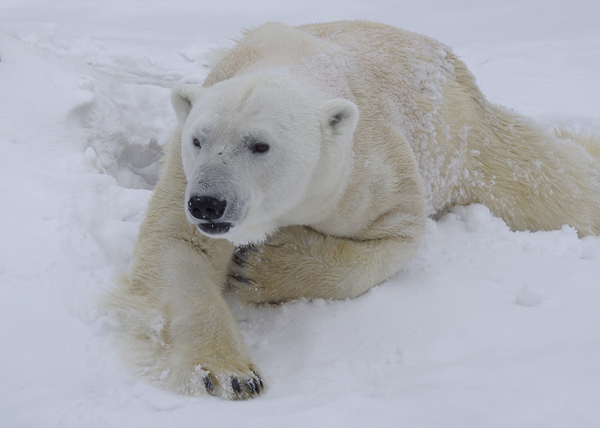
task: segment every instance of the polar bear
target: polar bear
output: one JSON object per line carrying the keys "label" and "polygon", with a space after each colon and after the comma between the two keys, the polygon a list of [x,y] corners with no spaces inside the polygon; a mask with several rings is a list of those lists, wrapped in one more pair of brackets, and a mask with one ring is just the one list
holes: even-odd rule
{"label": "polar bear", "polygon": [[230,285],[241,299],[251,302],[280,302],[300,298],[344,299],[356,297],[395,274],[415,253],[423,237],[426,217],[439,215],[455,205],[483,203],[515,230],[549,230],[569,223],[582,235],[600,233],[600,148],[593,139],[579,141],[564,132],[558,137],[542,130],[535,122],[487,101],[464,64],[448,48],[435,40],[385,25],[356,21],[290,27],[270,22],[248,33],[217,62],[201,87],[182,84],[173,90],[172,100],[179,124],[166,150],[160,180],[154,192],[134,250],[131,272],[122,278],[110,299],[122,322],[126,349],[136,369],[157,385],[183,394],[202,395],[207,393],[233,399],[255,397],[266,387],[236,328],[235,320],[223,296],[223,288]]}

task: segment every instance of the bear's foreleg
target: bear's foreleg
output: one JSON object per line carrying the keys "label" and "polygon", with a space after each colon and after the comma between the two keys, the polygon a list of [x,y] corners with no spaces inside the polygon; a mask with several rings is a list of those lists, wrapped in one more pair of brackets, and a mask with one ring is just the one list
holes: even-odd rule
{"label": "bear's foreleg", "polygon": [[119,288],[112,293],[110,305],[116,309],[121,321],[123,338],[127,358],[142,375],[157,385],[175,392],[190,395],[202,395],[208,393],[232,399],[247,398],[260,393],[264,386],[258,370],[253,364],[237,329],[236,321],[222,294],[223,273],[213,267],[210,258],[184,241],[170,239],[161,243],[160,259],[154,258],[157,263],[151,273],[133,270],[132,275],[121,279]]}
{"label": "bear's foreleg", "polygon": [[275,303],[302,298],[343,299],[357,297],[388,278],[399,270],[413,255],[421,241],[422,227],[413,228],[414,234],[407,236],[397,235],[374,239],[361,240],[342,238],[322,234],[308,227],[293,226],[283,229],[275,234],[263,245],[238,248],[229,267],[228,282],[242,300],[257,303]]}

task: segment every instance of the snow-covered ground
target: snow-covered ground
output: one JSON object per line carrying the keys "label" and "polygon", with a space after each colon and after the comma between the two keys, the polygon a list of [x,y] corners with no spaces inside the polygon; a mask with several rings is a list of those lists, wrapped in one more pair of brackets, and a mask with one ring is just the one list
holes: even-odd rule
{"label": "snow-covered ground", "polygon": [[357,18],[384,22],[432,36],[451,46],[465,60],[488,98],[549,124],[562,124],[578,131],[600,133],[600,3],[596,0],[427,0],[236,1],[132,0],[78,1],[2,0],[0,16],[0,428],[43,427],[363,427],[600,427],[600,238],[578,239],[573,228],[544,233],[512,232],[483,206],[460,208],[436,222],[429,220],[426,241],[416,257],[401,273],[356,300],[340,302],[298,302],[275,307],[247,308],[230,299],[251,353],[270,386],[259,399],[242,402],[176,396],[140,382],[121,366],[112,345],[113,322],[96,306],[96,298],[109,288],[116,272],[127,267],[140,220],[157,177],[157,158],[176,120],[169,104],[169,89],[179,81],[200,83],[207,74],[211,48],[228,45],[241,30],[273,19],[291,24]]}

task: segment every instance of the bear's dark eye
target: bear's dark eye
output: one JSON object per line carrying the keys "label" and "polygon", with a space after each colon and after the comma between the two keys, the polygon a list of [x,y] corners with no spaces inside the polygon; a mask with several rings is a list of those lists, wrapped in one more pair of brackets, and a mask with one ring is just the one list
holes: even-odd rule
{"label": "bear's dark eye", "polygon": [[199,148],[201,148],[201,144],[199,139],[195,137],[193,139],[193,145]]}
{"label": "bear's dark eye", "polygon": [[259,154],[263,154],[269,151],[270,147],[268,144],[264,143],[255,143],[250,146],[250,151],[251,149],[252,153]]}

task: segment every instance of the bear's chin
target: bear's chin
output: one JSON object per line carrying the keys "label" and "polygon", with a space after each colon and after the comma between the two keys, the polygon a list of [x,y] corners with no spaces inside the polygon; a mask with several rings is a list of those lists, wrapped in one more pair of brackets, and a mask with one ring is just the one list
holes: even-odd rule
{"label": "bear's chin", "polygon": [[224,222],[217,223],[201,223],[197,224],[198,229],[202,232],[209,235],[216,235],[226,233],[229,231],[232,226],[232,223]]}
{"label": "bear's chin", "polygon": [[264,224],[248,227],[248,225],[242,225],[238,223],[220,222],[204,222],[196,224],[197,228],[204,235],[216,239],[225,239],[236,246],[253,245],[258,245],[266,241],[270,235],[274,233],[278,228],[274,226],[266,229]]}

